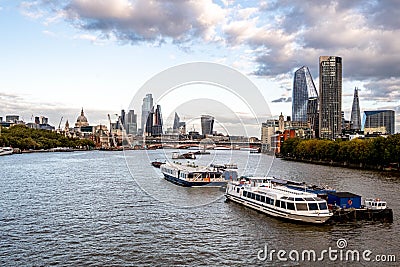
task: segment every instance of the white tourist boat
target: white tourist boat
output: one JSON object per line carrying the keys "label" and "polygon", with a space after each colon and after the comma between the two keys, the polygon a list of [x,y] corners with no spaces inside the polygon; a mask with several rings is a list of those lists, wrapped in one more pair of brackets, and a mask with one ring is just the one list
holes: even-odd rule
{"label": "white tourist boat", "polygon": [[0,147],[0,156],[7,155],[11,155],[13,152],[13,148],[9,147]]}
{"label": "white tourist boat", "polygon": [[265,177],[243,177],[238,180],[233,180],[228,182],[226,190],[226,198],[233,201],[254,209],[271,216],[293,221],[317,224],[325,223],[333,214],[328,210],[328,206],[325,200],[320,198],[315,194],[292,189],[282,185],[276,185],[271,182],[275,178]]}
{"label": "white tourist boat", "polygon": [[200,186],[213,187],[218,187],[225,186],[227,182],[222,172],[216,168],[195,165],[194,163],[185,165],[177,163],[167,163],[162,165],[161,165],[160,169],[163,174],[165,179],[175,184],[187,187],[196,187]]}

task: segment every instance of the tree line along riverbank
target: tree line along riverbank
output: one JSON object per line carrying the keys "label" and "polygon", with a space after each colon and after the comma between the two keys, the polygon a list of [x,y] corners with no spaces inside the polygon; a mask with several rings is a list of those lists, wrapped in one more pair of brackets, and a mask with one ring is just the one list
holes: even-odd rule
{"label": "tree line along riverbank", "polygon": [[34,129],[29,128],[24,125],[16,125],[9,128],[2,128],[0,138],[0,146],[8,146],[22,150],[27,150],[50,149],[58,147],[80,148],[83,147],[94,147],[95,145],[92,140],[75,138],[70,138],[56,132],[46,130]]}
{"label": "tree line along riverbank", "polygon": [[396,134],[386,137],[388,138],[381,137],[366,139],[341,140],[307,139],[291,138],[283,142],[281,149],[281,156],[286,159],[315,163],[320,164],[325,164],[358,168],[375,169],[381,170],[393,168],[399,171],[400,159],[400,134]]}

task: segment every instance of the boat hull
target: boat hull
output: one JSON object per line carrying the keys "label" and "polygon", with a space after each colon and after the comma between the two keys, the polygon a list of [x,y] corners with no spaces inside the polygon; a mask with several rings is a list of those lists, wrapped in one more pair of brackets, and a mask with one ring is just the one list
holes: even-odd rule
{"label": "boat hull", "polygon": [[225,195],[227,199],[245,206],[253,209],[270,216],[273,217],[290,221],[294,222],[312,224],[324,224],[329,220],[331,216],[308,216],[292,214],[280,211],[260,204],[254,201],[246,200],[240,197],[228,193]]}
{"label": "boat hull", "polygon": [[211,182],[203,181],[189,181],[177,178],[173,176],[166,174],[164,174],[164,177],[166,180],[178,185],[186,187],[222,187],[226,185],[226,182],[221,181],[217,182],[209,181]]}
{"label": "boat hull", "polygon": [[10,155],[13,154],[13,150],[11,149],[4,149],[0,148],[0,156]]}

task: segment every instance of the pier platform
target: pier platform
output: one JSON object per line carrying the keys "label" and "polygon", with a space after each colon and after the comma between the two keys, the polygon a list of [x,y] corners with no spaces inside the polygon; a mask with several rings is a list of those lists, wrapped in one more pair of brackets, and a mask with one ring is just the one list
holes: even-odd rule
{"label": "pier platform", "polygon": [[350,208],[348,209],[336,209],[333,215],[328,222],[333,223],[343,223],[348,222],[365,221],[375,221],[387,223],[393,223],[393,210],[389,208],[379,210],[363,208],[358,209],[354,208]]}

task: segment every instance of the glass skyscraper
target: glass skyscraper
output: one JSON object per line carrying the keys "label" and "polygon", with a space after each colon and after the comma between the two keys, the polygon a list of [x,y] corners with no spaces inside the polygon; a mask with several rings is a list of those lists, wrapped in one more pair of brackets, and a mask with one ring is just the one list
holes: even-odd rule
{"label": "glass skyscraper", "polygon": [[292,121],[308,122],[313,130],[317,131],[318,112],[318,94],[314,83],[308,67],[304,66],[295,72],[293,85],[292,100]]}
{"label": "glass skyscraper", "polygon": [[320,56],[319,61],[319,134],[319,138],[334,139],[341,134],[342,126],[341,127],[342,121],[342,58],[334,56]]}
{"label": "glass skyscraper", "polygon": [[207,115],[202,115],[201,118],[201,122],[202,134],[204,135],[209,134],[207,135],[211,135],[213,131],[214,117]]}
{"label": "glass skyscraper", "polygon": [[395,111],[393,110],[378,110],[374,111],[365,111],[364,113],[362,127],[365,133],[369,133],[380,132],[386,134],[394,134],[395,132]]}
{"label": "glass skyscraper", "polygon": [[153,99],[152,94],[146,94],[146,96],[147,97],[143,98],[142,108],[141,121],[141,128],[144,133],[145,131],[145,126],[147,122],[149,115],[152,110],[153,106]]}
{"label": "glass skyscraper", "polygon": [[359,101],[358,92],[358,88],[355,88],[351,114],[351,120],[350,118],[351,125],[351,129],[354,130],[361,130],[361,119]]}

